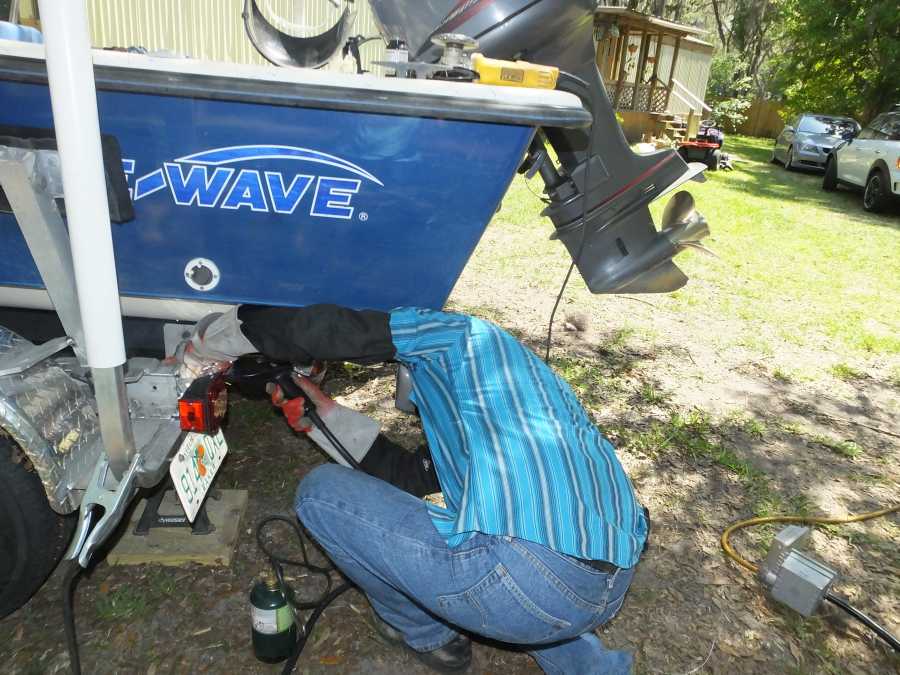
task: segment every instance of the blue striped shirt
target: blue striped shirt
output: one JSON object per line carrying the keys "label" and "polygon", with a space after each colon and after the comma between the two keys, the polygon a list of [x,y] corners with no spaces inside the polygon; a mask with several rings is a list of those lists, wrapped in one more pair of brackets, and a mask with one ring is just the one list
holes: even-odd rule
{"label": "blue striped shirt", "polygon": [[452,548],[478,532],[526,539],[579,558],[605,560],[625,569],[636,565],[647,534],[647,522],[612,446],[591,421],[570,387],[535,355],[505,331],[488,322],[472,317],[423,309],[403,308],[392,311],[390,325],[398,360],[409,368],[413,385],[412,400],[418,407],[446,506],[428,505],[434,524]]}

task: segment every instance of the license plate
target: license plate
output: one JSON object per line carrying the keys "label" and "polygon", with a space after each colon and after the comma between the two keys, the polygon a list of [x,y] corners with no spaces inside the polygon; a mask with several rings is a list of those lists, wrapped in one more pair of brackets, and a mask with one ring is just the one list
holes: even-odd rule
{"label": "license plate", "polygon": [[188,434],[170,464],[170,474],[176,491],[189,521],[193,523],[217,472],[227,452],[227,444],[221,430],[214,436],[195,433]]}

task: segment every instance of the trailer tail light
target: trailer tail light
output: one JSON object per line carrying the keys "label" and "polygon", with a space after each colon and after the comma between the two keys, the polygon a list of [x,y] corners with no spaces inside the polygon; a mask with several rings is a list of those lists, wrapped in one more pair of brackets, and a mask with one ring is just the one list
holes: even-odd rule
{"label": "trailer tail light", "polygon": [[219,430],[227,410],[227,392],[224,374],[219,374],[199,378],[192,383],[179,401],[179,411],[181,430],[206,434],[216,434]]}

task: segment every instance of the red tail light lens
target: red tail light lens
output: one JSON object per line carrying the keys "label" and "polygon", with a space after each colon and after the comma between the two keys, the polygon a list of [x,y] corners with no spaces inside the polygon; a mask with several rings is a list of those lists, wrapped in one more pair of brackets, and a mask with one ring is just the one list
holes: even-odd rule
{"label": "red tail light lens", "polygon": [[200,378],[194,381],[183,395],[179,401],[179,416],[182,430],[206,434],[214,434],[219,431],[227,410],[227,391],[224,376],[220,374]]}

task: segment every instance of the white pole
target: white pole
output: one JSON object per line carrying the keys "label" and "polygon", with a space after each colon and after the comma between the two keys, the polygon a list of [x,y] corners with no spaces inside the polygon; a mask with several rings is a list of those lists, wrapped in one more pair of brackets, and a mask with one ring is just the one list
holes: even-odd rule
{"label": "white pole", "polygon": [[70,243],[87,360],[92,370],[101,433],[111,468],[116,476],[121,477],[130,464],[135,451],[123,375],[125,353],[120,304],[100,138],[96,93],[88,23],[84,0],[38,0],[45,41],[46,61],[57,144],[60,159]]}
{"label": "white pole", "polygon": [[85,340],[88,363],[92,368],[109,368],[124,364],[125,354],[119,298],[101,147],[92,57],[84,0],[40,0],[39,4],[46,49],[46,58],[55,130],[60,157],[68,225]]}

